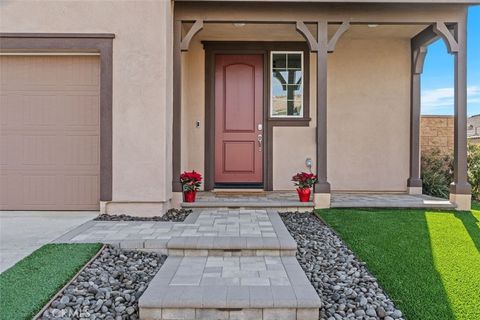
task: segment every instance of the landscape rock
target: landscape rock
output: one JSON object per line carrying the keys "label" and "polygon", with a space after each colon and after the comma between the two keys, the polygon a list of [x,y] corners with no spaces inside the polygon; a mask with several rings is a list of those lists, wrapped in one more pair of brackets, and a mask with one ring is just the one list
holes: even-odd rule
{"label": "landscape rock", "polygon": [[122,214],[118,215],[102,214],[96,217],[94,220],[99,221],[162,221],[179,222],[183,222],[187,216],[191,213],[191,210],[181,209],[176,209],[172,208],[166,212],[163,216],[158,216],[146,217],[134,216]]}
{"label": "landscape rock", "polygon": [[138,310],[138,299],[147,287],[150,281],[164,263],[166,256],[155,253],[136,251],[128,251],[107,245],[97,258],[81,272],[79,276],[55,299],[42,315],[41,319],[117,319],[122,320],[129,319],[133,320],[139,319]]}

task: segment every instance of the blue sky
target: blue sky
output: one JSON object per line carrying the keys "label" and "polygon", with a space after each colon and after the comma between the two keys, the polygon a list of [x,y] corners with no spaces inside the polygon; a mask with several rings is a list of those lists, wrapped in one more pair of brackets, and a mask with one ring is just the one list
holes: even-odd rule
{"label": "blue sky", "polygon": [[[447,115],[453,114],[453,87],[454,79],[453,56],[448,54],[443,41],[439,40],[429,46],[424,66],[422,77],[422,114]],[[467,50],[468,95],[467,103],[468,115],[480,114],[480,6],[474,6],[469,9],[467,31],[468,35],[467,42],[468,49]]]}

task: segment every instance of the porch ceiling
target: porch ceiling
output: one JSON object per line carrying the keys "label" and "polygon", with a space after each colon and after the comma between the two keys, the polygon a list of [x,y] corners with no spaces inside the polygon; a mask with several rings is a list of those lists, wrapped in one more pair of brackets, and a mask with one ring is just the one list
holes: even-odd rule
{"label": "porch ceiling", "polygon": [[[196,37],[202,40],[221,40],[226,41],[230,40],[251,41],[304,41],[304,39],[296,30],[294,24],[260,24],[256,23],[246,24],[242,26],[236,26],[232,23],[205,23],[203,28]],[[366,25],[352,25],[342,38],[351,39],[393,38],[411,38],[428,26],[425,25],[378,25],[373,27]],[[329,37],[333,36],[339,25],[329,25],[328,29]],[[308,26],[314,35],[316,33],[312,26]],[[189,29],[190,25],[185,25],[185,30]]]}

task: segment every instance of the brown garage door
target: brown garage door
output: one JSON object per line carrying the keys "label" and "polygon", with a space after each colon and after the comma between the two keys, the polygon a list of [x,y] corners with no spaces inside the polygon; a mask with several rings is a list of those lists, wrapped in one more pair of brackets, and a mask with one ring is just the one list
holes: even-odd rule
{"label": "brown garage door", "polygon": [[97,210],[99,206],[99,169],[100,165],[99,108],[100,69],[98,56],[55,56],[11,55],[0,57],[0,208],[4,210]]}

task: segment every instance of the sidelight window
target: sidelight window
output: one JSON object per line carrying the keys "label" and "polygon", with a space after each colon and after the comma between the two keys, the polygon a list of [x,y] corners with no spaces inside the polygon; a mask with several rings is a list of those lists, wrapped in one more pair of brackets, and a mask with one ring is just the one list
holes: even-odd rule
{"label": "sidelight window", "polygon": [[270,117],[303,117],[303,52],[277,52],[271,52],[271,74]]}

